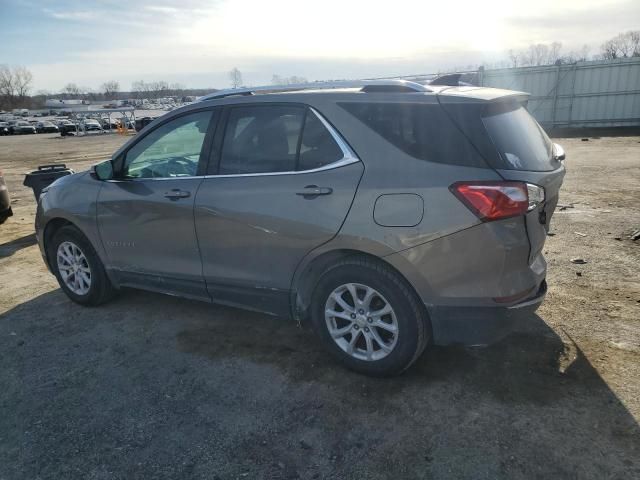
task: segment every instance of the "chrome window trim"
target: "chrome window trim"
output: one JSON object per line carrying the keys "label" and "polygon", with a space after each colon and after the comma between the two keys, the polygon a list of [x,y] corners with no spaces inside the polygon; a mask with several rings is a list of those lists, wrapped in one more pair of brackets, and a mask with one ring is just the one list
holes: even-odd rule
{"label": "chrome window trim", "polygon": [[343,153],[343,157],[336,161],[318,168],[298,171],[264,172],[240,174],[220,174],[212,175],[190,176],[137,178],[110,180],[108,181],[129,181],[166,180],[183,180],[192,179],[215,178],[255,177],[264,176],[296,175],[314,173],[338,168],[355,163],[360,162],[360,160],[346,142],[330,123],[316,110],[312,107],[308,107],[311,112],[317,117],[328,131]]}
{"label": "chrome window trim", "polygon": [[351,164],[360,162],[359,158],[352,157],[350,158],[345,158],[318,168],[301,171],[266,172],[239,174],[206,175],[203,178],[223,178],[246,177],[269,176],[294,175],[313,173],[342,167]]}
{"label": "chrome window trim", "polygon": [[204,178],[223,178],[246,177],[266,176],[289,175],[295,175],[319,172],[342,167],[354,163],[360,162],[360,160],[332,125],[316,110],[312,107],[308,107],[311,112],[317,117],[328,131],[343,153],[343,157],[336,161],[314,169],[295,171],[269,172],[264,172],[240,174],[227,174],[205,175]]}

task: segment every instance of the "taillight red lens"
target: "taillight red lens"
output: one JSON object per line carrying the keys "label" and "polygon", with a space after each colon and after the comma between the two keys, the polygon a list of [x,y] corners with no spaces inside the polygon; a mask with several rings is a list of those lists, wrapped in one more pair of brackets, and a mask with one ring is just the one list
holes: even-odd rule
{"label": "taillight red lens", "polygon": [[459,182],[452,184],[449,190],[483,221],[492,221],[526,214],[529,208],[528,192],[526,184],[522,182],[504,182],[500,181],[488,182]]}

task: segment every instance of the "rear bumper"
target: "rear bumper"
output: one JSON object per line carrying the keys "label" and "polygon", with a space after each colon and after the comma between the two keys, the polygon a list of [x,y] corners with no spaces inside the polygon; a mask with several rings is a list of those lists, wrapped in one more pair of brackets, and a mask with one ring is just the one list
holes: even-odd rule
{"label": "rear bumper", "polygon": [[483,223],[421,245],[384,257],[387,261],[400,271],[411,284],[426,307],[431,320],[434,344],[489,344],[511,332],[519,320],[531,316],[543,300],[546,292],[546,261],[540,252],[530,262],[531,248],[523,217],[516,217],[500,221]]}
{"label": "rear bumper", "polygon": [[518,303],[508,307],[485,307],[427,306],[433,330],[433,344],[440,345],[462,344],[467,345],[487,345],[495,342],[517,330],[522,323],[529,321],[534,313],[543,301],[548,287],[544,279],[535,294]]}

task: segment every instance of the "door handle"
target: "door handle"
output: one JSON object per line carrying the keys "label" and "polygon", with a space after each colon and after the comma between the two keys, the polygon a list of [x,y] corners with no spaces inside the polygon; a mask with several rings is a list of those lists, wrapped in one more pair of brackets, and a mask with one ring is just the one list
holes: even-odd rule
{"label": "door handle", "polygon": [[189,191],[185,191],[178,189],[172,189],[172,190],[164,193],[164,196],[169,199],[174,201],[179,199],[182,198],[189,198],[191,193]]}
{"label": "door handle", "polygon": [[319,187],[315,185],[308,185],[301,191],[296,192],[296,194],[304,197],[305,198],[314,198],[321,195],[328,195],[332,193],[334,189],[327,187]]}

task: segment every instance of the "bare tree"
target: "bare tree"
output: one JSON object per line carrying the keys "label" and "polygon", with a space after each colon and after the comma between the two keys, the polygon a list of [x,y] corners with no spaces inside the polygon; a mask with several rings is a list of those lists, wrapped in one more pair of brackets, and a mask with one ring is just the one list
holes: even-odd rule
{"label": "bare tree", "polygon": [[171,89],[168,83],[164,81],[146,82],[141,80],[132,82],[131,90],[135,97],[139,99],[147,98],[148,99],[156,99],[170,95]]}
{"label": "bare tree", "polygon": [[234,67],[229,73],[229,79],[233,89],[238,88],[243,85],[241,84],[243,83],[242,79],[242,75],[240,71],[237,67]]}
{"label": "bare tree", "polygon": [[563,45],[559,42],[554,42],[549,46],[546,61],[547,64],[555,64],[559,60],[561,60],[561,56],[560,53]]}
{"label": "bare tree", "polygon": [[614,39],[610,39],[601,45],[601,57],[606,60],[615,59],[619,57],[619,51],[617,43]]}
{"label": "bare tree", "polygon": [[104,93],[106,99],[116,99],[118,95],[120,88],[119,81],[111,80],[106,82],[102,85],[102,89]]}
{"label": "bare tree", "polygon": [[577,58],[578,61],[585,61],[589,59],[591,48],[587,45],[585,43],[578,53]]}
{"label": "bare tree", "polygon": [[163,97],[168,96],[169,92],[169,84],[165,81],[155,81],[157,82],[152,82],[148,84],[150,88],[148,90],[152,98],[157,99]]}
{"label": "bare tree", "polygon": [[0,101],[3,107],[9,108],[28,105],[30,102],[28,95],[30,90],[33,77],[30,71],[24,67],[20,66],[14,67],[13,69],[5,65],[0,65]]}
{"label": "bare tree", "polygon": [[632,55],[630,56],[636,57],[640,57],[640,31],[636,30],[638,31],[631,31],[627,32],[628,37],[630,42],[632,46]]}
{"label": "bare tree", "polygon": [[142,99],[145,97],[146,89],[146,85],[144,81],[140,80],[138,81],[134,81],[131,86],[131,92],[133,93],[134,97],[138,99]]}
{"label": "bare tree", "polygon": [[589,56],[590,48],[588,45],[584,45],[580,50],[575,51],[571,51],[561,57],[560,60],[563,63],[569,64],[577,62],[584,61],[588,60]]}
{"label": "bare tree", "polygon": [[14,83],[16,95],[21,103],[27,97],[30,90],[33,77],[29,70],[22,66],[14,67],[13,77],[14,75]]}
{"label": "bare tree", "polygon": [[169,85],[169,94],[173,96],[180,96],[185,89],[185,86],[179,83],[176,82]]}
{"label": "bare tree", "polygon": [[309,81],[305,77],[299,76],[295,76],[286,77],[275,74],[273,74],[271,83],[274,85],[286,85],[306,83]]}
{"label": "bare tree", "polygon": [[517,51],[511,49],[507,52],[509,59],[512,68],[517,68],[521,60],[521,54]]}
{"label": "bare tree", "polygon": [[2,108],[10,109],[13,105],[14,99],[14,84],[13,73],[10,68],[6,65],[0,65],[0,101]]}
{"label": "bare tree", "polygon": [[604,59],[611,59],[632,57],[636,57],[640,56],[640,30],[639,30],[622,33],[608,40],[601,45],[600,56]]}
{"label": "bare tree", "polygon": [[544,44],[533,44],[529,46],[527,54],[525,56],[526,61],[528,66],[535,66],[544,65],[549,55],[549,47]]}
{"label": "bare tree", "polygon": [[76,97],[76,98],[80,96],[81,91],[77,84],[73,83],[69,83],[63,87],[62,91],[65,97],[70,99]]}

